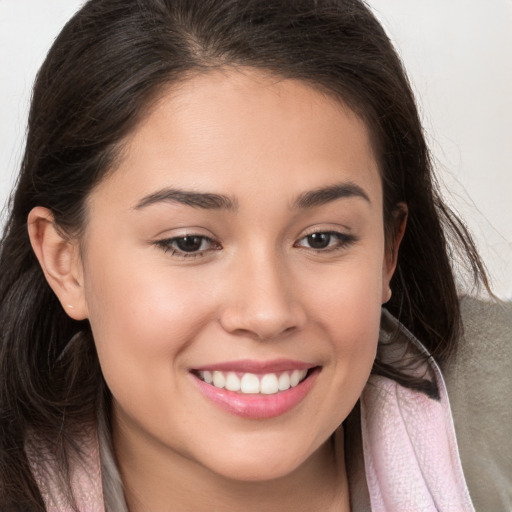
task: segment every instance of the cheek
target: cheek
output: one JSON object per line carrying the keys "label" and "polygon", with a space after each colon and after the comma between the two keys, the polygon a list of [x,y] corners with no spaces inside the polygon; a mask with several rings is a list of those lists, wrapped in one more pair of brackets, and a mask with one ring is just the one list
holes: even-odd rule
{"label": "cheek", "polygon": [[[383,275],[382,259],[379,252],[368,251],[367,253],[359,253],[356,257],[342,261],[337,269],[328,269],[307,278],[308,282],[304,286],[308,288],[309,306],[316,311],[322,322],[335,338],[343,333],[356,344],[373,337],[377,324],[377,332],[380,317]],[[348,343],[347,350],[352,343]]]}
{"label": "cheek", "polygon": [[312,291],[309,297],[311,310],[316,312],[316,322],[325,334],[330,343],[333,357],[331,367],[334,392],[339,394],[333,400],[341,400],[343,396],[351,396],[354,404],[367,381],[375,358],[380,325],[382,286],[382,260],[373,253],[360,256],[357,260],[344,262],[338,272],[334,272],[322,279],[317,276],[317,285],[321,280],[323,287],[309,287]]}
{"label": "cheek", "polygon": [[101,264],[91,254],[89,267],[95,271],[87,276],[86,296],[91,326],[104,376],[115,396],[117,388],[122,388],[125,382],[136,382],[142,397],[144,388],[149,385],[147,376],[152,375],[155,381],[159,379],[168,379],[169,374],[180,365],[180,355],[186,348],[189,341],[195,337],[212,313],[212,302],[205,293],[185,276],[175,275],[165,268],[139,264],[140,260],[135,255],[130,259],[111,252],[107,257],[102,253]]}

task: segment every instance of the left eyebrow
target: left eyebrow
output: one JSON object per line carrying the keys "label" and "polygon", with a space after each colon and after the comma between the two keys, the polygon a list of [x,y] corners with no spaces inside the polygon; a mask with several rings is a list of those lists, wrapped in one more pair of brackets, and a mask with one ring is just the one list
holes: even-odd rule
{"label": "left eyebrow", "polygon": [[303,209],[307,209],[323,205],[338,199],[356,197],[361,198],[370,204],[371,204],[370,198],[364,190],[359,186],[350,182],[345,183],[341,183],[319,188],[303,193],[294,201],[293,206],[294,208]]}

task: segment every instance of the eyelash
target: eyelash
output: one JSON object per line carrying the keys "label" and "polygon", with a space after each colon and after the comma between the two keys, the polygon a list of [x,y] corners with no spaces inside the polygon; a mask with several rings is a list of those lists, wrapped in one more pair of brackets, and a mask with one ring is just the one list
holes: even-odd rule
{"label": "eyelash", "polygon": [[[315,231],[305,235],[294,244],[294,247],[303,247],[314,251],[319,254],[333,252],[345,249],[356,242],[357,240],[355,236],[340,232],[336,231]],[[307,239],[318,235],[329,236],[329,244],[325,247],[321,248],[307,247],[299,244],[303,241]],[[330,243],[334,237],[336,242],[332,247]]]}
{"label": "eyelash", "polygon": [[[183,236],[160,240],[154,243],[163,250],[163,251],[179,258],[198,258],[206,256],[211,251],[216,251],[222,248],[220,244],[212,239],[203,235],[188,234]],[[293,247],[310,249],[319,254],[333,252],[345,249],[357,241],[355,236],[335,231],[316,231],[307,234],[294,243]],[[188,238],[193,239],[199,239],[200,243],[200,248],[205,242],[210,246],[201,250],[188,252],[175,246],[180,242]],[[300,245],[301,242],[317,235],[327,235],[329,238],[327,247],[317,248]],[[330,244],[333,237],[336,241],[333,247]]]}
{"label": "eyelash", "polygon": [[[155,242],[157,246],[161,248],[164,252],[180,258],[197,258],[205,256],[210,250],[218,250],[222,247],[212,239],[203,235],[187,234],[188,235],[161,240]],[[200,239],[201,247],[205,242],[214,248],[209,248],[198,251],[188,252],[178,248],[173,245],[188,238],[194,239]]]}

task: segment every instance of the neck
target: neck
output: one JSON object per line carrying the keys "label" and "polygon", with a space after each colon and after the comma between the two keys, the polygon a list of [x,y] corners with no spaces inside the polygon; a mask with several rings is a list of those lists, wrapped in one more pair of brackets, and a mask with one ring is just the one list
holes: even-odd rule
{"label": "neck", "polygon": [[336,443],[330,439],[297,468],[285,476],[263,481],[238,481],[220,475],[182,455],[158,445],[154,441],[135,436],[121,425],[116,425],[113,434],[114,446],[124,487],[129,512],[140,512],[148,510],[159,512],[179,510],[210,511],[214,503],[215,509],[231,512],[243,510],[247,512],[294,510],[316,510],[346,512],[350,511],[348,483],[346,474],[342,431],[336,434]]}

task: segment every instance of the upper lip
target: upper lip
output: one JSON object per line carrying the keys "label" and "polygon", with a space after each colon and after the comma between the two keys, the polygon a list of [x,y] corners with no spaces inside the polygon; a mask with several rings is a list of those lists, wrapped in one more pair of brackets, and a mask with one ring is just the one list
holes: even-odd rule
{"label": "upper lip", "polygon": [[266,361],[262,361],[243,359],[244,360],[229,361],[218,363],[210,364],[198,367],[194,367],[193,370],[198,371],[222,371],[227,372],[229,371],[236,372],[262,374],[279,372],[291,370],[308,370],[318,365],[301,361],[286,359],[279,359]]}

